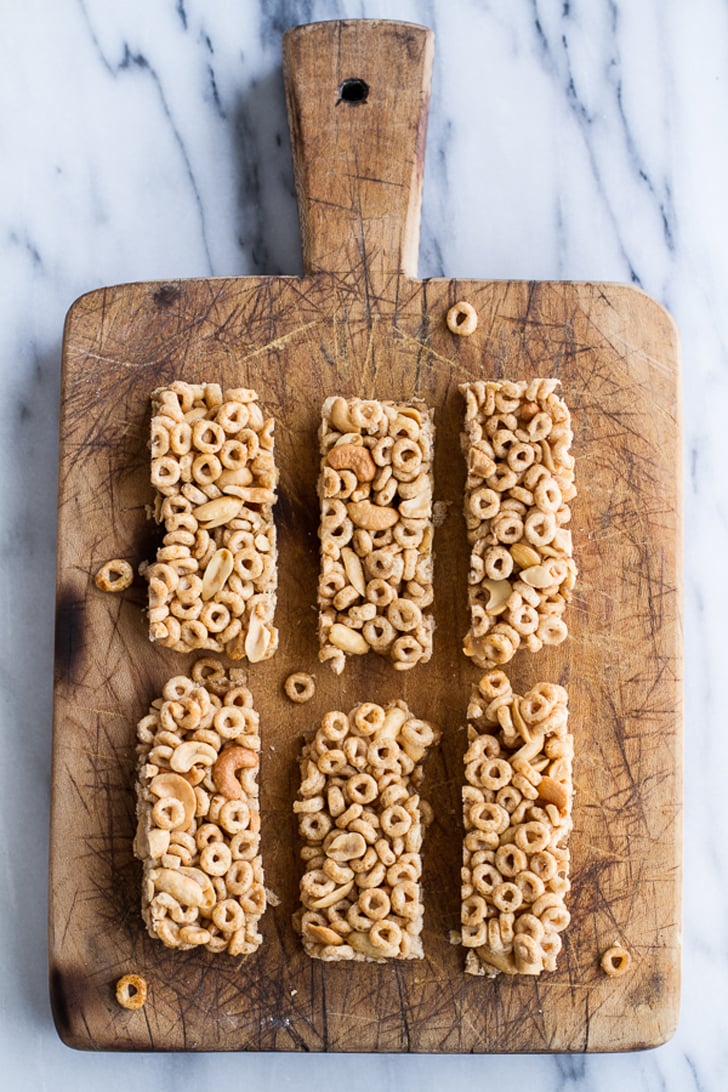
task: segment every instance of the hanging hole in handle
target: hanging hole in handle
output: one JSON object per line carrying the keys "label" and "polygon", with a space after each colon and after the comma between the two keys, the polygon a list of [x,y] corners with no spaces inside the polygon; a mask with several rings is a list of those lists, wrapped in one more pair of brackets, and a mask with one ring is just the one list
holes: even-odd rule
{"label": "hanging hole in handle", "polygon": [[339,97],[336,104],[343,101],[352,104],[358,104],[366,101],[369,93],[369,86],[362,78],[348,78],[342,82],[339,88]]}

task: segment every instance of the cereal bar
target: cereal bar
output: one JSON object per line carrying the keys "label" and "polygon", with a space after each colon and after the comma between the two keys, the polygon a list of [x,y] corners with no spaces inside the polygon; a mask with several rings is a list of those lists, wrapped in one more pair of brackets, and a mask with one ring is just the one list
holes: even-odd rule
{"label": "cereal bar", "polygon": [[294,809],[297,814],[305,870],[300,882],[301,907],[294,920],[308,955],[327,961],[378,961],[422,958],[421,850],[423,829],[431,814],[418,792],[422,779],[422,764],[428,748],[439,741],[439,732],[429,723],[414,717],[403,700],[384,706],[369,702],[358,705],[348,714],[336,711],[327,713],[313,736],[305,743],[300,758],[301,783]]}
{"label": "cereal bar", "polygon": [[344,670],[347,655],[363,655],[373,650],[390,660],[396,670],[407,670],[432,658],[432,549],[432,462],[434,430],[431,413],[422,402],[400,403],[331,397],[324,402],[320,432],[321,466],[319,475],[321,566],[318,592],[320,660],[329,662],[336,675]]}
{"label": "cereal bar", "polygon": [[207,658],[196,661],[190,675],[170,678],[137,727],[137,831],[133,851],[143,861],[142,915],[150,935],[172,949],[200,947],[237,956],[253,953],[263,940],[257,927],[266,905],[261,856],[258,777],[260,754],[259,718],[249,690],[236,678],[241,669],[231,669],[229,677],[220,661]]}
{"label": "cereal bar", "polygon": [[465,654],[483,669],[508,663],[521,645],[534,653],[546,645],[558,645],[568,636],[563,616],[577,574],[572,555],[569,502],[575,497],[570,417],[566,404],[555,393],[557,379],[537,379],[527,382],[476,381],[459,387],[467,400],[462,444],[467,463],[464,511],[471,552],[468,593],[471,625],[462,645]]}
{"label": "cereal bar", "polygon": [[253,389],[231,389],[223,392],[218,385],[177,382],[152,392],[151,479],[156,491],[153,518],[164,527],[164,536],[154,563],[142,569],[148,582],[149,639],[177,651],[205,650],[255,662],[270,658],[277,648],[278,634],[273,623],[277,583],[277,553],[273,506],[276,500],[277,473],[274,461],[273,418],[265,418]]}
{"label": "cereal bar", "polygon": [[539,682],[522,697],[516,695],[502,670],[491,670],[474,687],[470,704],[463,795],[464,827],[461,917],[461,943],[467,947],[466,973],[494,976],[499,973],[534,975],[553,970],[562,944],[560,935],[571,919],[564,898],[570,888],[568,838],[571,829],[573,737],[567,732],[567,694],[562,686]]}

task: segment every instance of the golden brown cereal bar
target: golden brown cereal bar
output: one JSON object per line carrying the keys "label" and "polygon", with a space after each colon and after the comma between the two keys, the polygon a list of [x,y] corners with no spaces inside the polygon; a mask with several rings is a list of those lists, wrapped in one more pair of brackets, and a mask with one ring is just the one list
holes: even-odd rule
{"label": "golden brown cereal bar", "polygon": [[555,393],[557,379],[537,379],[527,382],[476,381],[459,387],[466,400],[465,426],[461,441],[467,464],[464,511],[471,552],[468,593],[471,623],[462,650],[480,667],[489,668],[509,662],[520,646],[536,652],[544,645],[560,644],[568,634],[563,615],[578,572],[572,558],[569,503],[575,495],[570,414],[564,402]]}
{"label": "golden brown cereal bar", "polygon": [[494,976],[499,973],[535,975],[554,969],[562,944],[560,935],[571,919],[564,900],[570,888],[568,839],[572,826],[572,772],[573,738],[567,731],[567,694],[562,686],[539,682],[522,697],[514,694],[505,673],[494,669],[482,677],[470,701],[463,801],[465,833],[463,852],[461,920],[462,945],[467,946],[466,973]]}
{"label": "golden brown cereal bar", "polygon": [[396,670],[407,670],[432,658],[432,551],[432,462],[434,429],[431,412],[422,402],[402,403],[332,397],[324,401],[320,431],[321,465],[319,481],[321,562],[318,596],[320,660],[329,662],[336,675],[342,672],[348,655],[364,655],[372,650],[389,659]]}
{"label": "golden brown cereal bar", "polygon": [[301,907],[294,920],[308,955],[327,961],[378,961],[422,958],[423,910],[421,886],[421,845],[429,808],[419,797],[423,761],[429,747],[439,740],[439,733],[432,725],[413,716],[403,700],[385,706],[364,702],[347,713],[327,712],[315,734],[304,745],[300,759],[301,781],[296,804],[305,870],[300,882]]}
{"label": "golden brown cereal bar", "polygon": [[148,583],[149,639],[177,651],[207,650],[254,662],[270,658],[278,646],[278,633],[273,623],[277,588],[277,550],[273,508],[276,501],[277,472],[274,461],[273,419],[265,417],[253,389],[231,389],[223,392],[218,385],[177,382],[152,392],[151,479],[156,491],[154,519],[164,527],[164,536],[154,562],[143,570]]}
{"label": "golden brown cereal bar", "polygon": [[142,912],[149,934],[170,948],[187,949],[198,946],[236,956],[251,954],[263,941],[257,927],[266,905],[261,854],[258,776],[260,755],[259,719],[249,690],[236,679],[240,669],[232,669],[228,677],[221,662],[207,657],[196,662],[190,675],[171,678],[137,727],[137,833],[134,846],[136,856],[143,861]]}

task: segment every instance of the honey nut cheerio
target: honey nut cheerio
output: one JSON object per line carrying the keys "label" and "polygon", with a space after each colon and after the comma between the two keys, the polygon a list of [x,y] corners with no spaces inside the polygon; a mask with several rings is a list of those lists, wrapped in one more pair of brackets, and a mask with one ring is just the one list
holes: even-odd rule
{"label": "honey nut cheerio", "polygon": [[300,882],[301,907],[293,919],[308,955],[326,961],[378,961],[422,958],[423,905],[421,884],[423,831],[432,814],[419,794],[426,751],[438,742],[441,734],[430,723],[414,718],[404,701],[395,701],[384,707],[371,702],[360,703],[348,713],[329,711],[302,749],[300,760],[301,781],[294,809],[297,815],[305,870]]}
{"label": "honey nut cheerio", "polygon": [[536,653],[545,645],[558,645],[568,636],[564,615],[578,573],[572,555],[569,502],[575,497],[574,460],[570,452],[572,433],[568,406],[556,395],[557,379],[535,379],[528,382],[480,381],[460,385],[466,401],[465,421],[461,441],[467,465],[464,512],[470,551],[468,586],[470,626],[462,647],[466,655],[485,669],[508,664],[520,647]]}
{"label": "honey nut cheerio", "polygon": [[514,693],[504,672],[493,669],[474,687],[468,711],[467,744],[463,792],[464,836],[461,899],[461,942],[468,949],[464,970],[473,975],[534,975],[554,970],[562,946],[561,935],[571,919],[564,900],[570,888],[568,839],[572,826],[572,772],[573,738],[568,732],[567,692],[560,685],[539,683],[521,697]]}
{"label": "honey nut cheerio", "polygon": [[328,662],[337,675],[343,671],[348,657],[364,655],[372,651],[388,659],[396,670],[403,671],[430,660],[432,654],[433,492],[432,464],[434,429],[431,411],[422,402],[400,403],[331,396],[324,401],[319,432],[321,459],[318,487],[320,500],[319,661]]}
{"label": "honey nut cheerio", "polygon": [[284,690],[289,699],[296,704],[303,704],[311,700],[315,694],[315,680],[313,676],[306,672],[302,671],[292,672],[285,680],[284,685]]}
{"label": "honey nut cheerio", "polygon": [[146,1004],[148,989],[146,979],[136,974],[128,974],[121,977],[117,982],[115,988],[115,994],[117,1002],[120,1006],[128,1010],[133,1011],[140,1009]]}
{"label": "honey nut cheerio", "polygon": [[600,960],[600,965],[605,974],[611,977],[619,977],[627,972],[631,966],[631,957],[629,951],[617,944],[612,946],[602,953]]}
{"label": "honey nut cheerio", "polygon": [[478,321],[478,317],[477,312],[473,306],[466,301],[460,301],[450,307],[446,315],[446,322],[448,327],[451,332],[460,336],[468,336],[472,335],[477,327]]}
{"label": "honey nut cheerio", "polygon": [[170,678],[137,727],[137,830],[134,853],[143,862],[142,915],[150,935],[169,948],[184,950],[200,946],[210,951],[239,956],[252,954],[263,941],[258,926],[266,904],[260,844],[259,778],[260,746],[259,720],[251,694],[240,678],[240,668],[227,671],[217,659],[201,658],[192,666],[191,675]]}
{"label": "honey nut cheerio", "polygon": [[155,562],[139,568],[148,583],[149,640],[179,652],[206,651],[225,654],[232,660],[262,661],[275,654],[279,636],[274,624],[277,587],[277,546],[273,510],[276,500],[277,472],[274,459],[274,419],[264,416],[255,391],[247,389],[222,390],[218,384],[176,382],[152,392],[151,449],[151,481],[156,491],[153,516],[165,531]]}
{"label": "honey nut cheerio", "polygon": [[124,559],[115,558],[104,563],[95,574],[94,581],[97,588],[102,591],[116,593],[123,591],[130,587],[134,578],[134,572],[130,563]]}

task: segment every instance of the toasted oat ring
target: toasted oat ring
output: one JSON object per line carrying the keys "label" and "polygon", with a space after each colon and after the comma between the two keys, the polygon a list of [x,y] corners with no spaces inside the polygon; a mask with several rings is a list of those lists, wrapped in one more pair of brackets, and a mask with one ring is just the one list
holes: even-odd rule
{"label": "toasted oat ring", "polygon": [[245,894],[253,884],[255,877],[253,866],[250,860],[234,859],[225,876],[225,880],[227,888],[231,895],[239,896]]}
{"label": "toasted oat ring", "polygon": [[373,948],[384,957],[394,957],[398,954],[402,938],[402,930],[396,922],[386,919],[374,922],[369,932],[369,939]]}
{"label": "toasted oat ring", "polygon": [[116,558],[106,562],[98,571],[94,578],[95,585],[102,591],[109,592],[122,592],[132,585],[134,575],[133,568],[129,562],[123,559]]}
{"label": "toasted oat ring", "polygon": [[301,704],[309,701],[314,697],[315,691],[315,685],[314,678],[306,672],[301,671],[297,671],[287,677],[284,684],[284,690],[289,699],[295,703]]}
{"label": "toasted oat ring", "polygon": [[245,923],[245,914],[237,899],[226,898],[219,902],[212,911],[212,919],[215,925],[222,931],[226,931],[233,932],[244,927]]}
{"label": "toasted oat ring", "polygon": [[217,841],[210,843],[201,850],[199,861],[203,871],[212,876],[221,876],[226,874],[232,865],[232,855],[230,849],[224,842]]}
{"label": "toasted oat ring", "polygon": [[631,957],[629,952],[620,945],[614,945],[603,953],[600,960],[600,964],[604,972],[611,977],[617,977],[622,975],[628,971],[631,965]]}
{"label": "toasted oat ring", "polygon": [[116,999],[119,1005],[128,1010],[137,1010],[145,1004],[147,999],[147,981],[137,974],[127,974],[118,980],[116,984]]}
{"label": "toasted oat ring", "polygon": [[474,307],[469,303],[465,301],[459,301],[448,310],[446,317],[447,326],[451,332],[460,336],[468,336],[472,335],[477,327],[478,321],[478,317]]}

